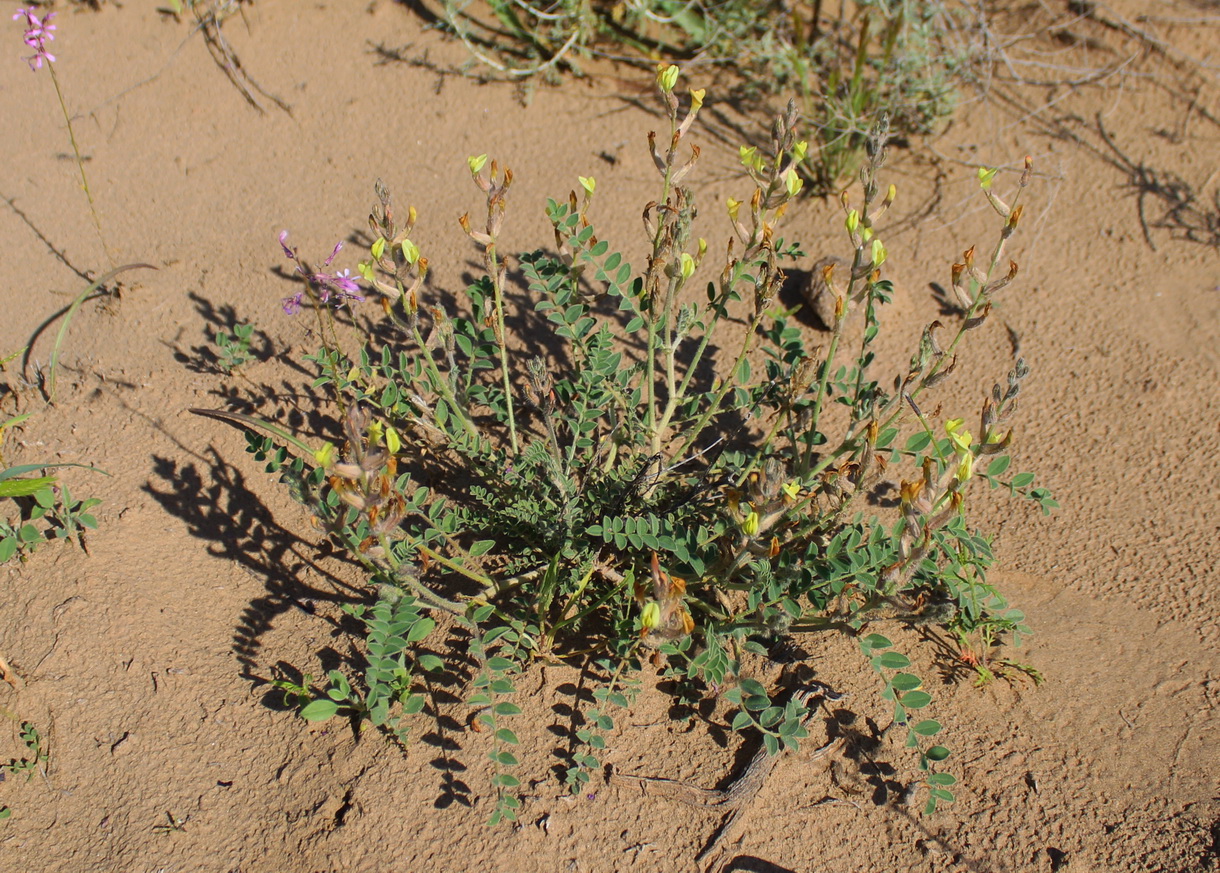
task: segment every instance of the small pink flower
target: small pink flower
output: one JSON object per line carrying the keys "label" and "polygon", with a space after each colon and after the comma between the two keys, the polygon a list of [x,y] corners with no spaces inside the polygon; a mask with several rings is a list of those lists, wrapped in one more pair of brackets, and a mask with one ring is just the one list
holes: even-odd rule
{"label": "small pink flower", "polygon": [[42,67],[44,61],[53,62],[57,59],[46,49],[46,43],[56,38],[52,32],[57,29],[56,25],[48,23],[57,13],[51,12],[41,19],[35,15],[32,9],[20,9],[12,16],[14,20],[25,18],[26,22],[26,28],[23,38],[24,43],[35,50],[35,54],[25,59],[33,72]]}
{"label": "small pink flower", "polygon": [[[320,302],[324,304],[332,303],[339,307],[344,301],[361,302],[365,299],[359,292],[360,288],[348,269],[332,273],[320,271],[311,271],[300,259],[296,249],[289,247],[286,242],[289,233],[285,229],[279,236],[280,245],[286,256],[297,265],[296,272],[303,276],[315,291]],[[303,292],[298,292],[292,296],[282,300],[283,308],[286,314],[293,315],[300,311],[303,301]],[[342,240],[336,245],[322,266],[329,267],[343,247]]]}

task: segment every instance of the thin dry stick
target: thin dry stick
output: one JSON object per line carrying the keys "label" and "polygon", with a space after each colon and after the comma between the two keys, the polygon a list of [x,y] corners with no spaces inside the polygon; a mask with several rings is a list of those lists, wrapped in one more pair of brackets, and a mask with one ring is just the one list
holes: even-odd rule
{"label": "thin dry stick", "polygon": [[205,13],[201,13],[197,6],[192,6],[200,28],[202,29],[207,47],[214,60],[251,106],[261,113],[265,113],[265,109],[255,96],[253,90],[273,103],[280,109],[291,116],[291,106],[283,100],[267,91],[247,73],[239,59],[224,36],[221,27],[221,20],[215,8]]}
{"label": "thin dry stick", "polygon": [[0,679],[6,682],[16,690],[21,690],[24,684],[20,677],[16,674],[3,656],[0,656]]}

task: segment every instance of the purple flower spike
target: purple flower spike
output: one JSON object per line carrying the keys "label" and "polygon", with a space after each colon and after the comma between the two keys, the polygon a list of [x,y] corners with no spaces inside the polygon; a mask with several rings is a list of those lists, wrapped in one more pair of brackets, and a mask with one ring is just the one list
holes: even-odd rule
{"label": "purple flower spike", "polygon": [[26,29],[23,35],[23,40],[26,45],[35,50],[35,54],[25,59],[33,72],[39,70],[45,61],[53,62],[57,59],[46,49],[46,43],[55,39],[53,32],[58,26],[49,23],[56,13],[51,12],[41,19],[35,15],[32,9],[18,9],[16,13],[12,16],[14,20],[26,19]]}
{"label": "purple flower spike", "polygon": [[[341,305],[344,301],[363,302],[365,298],[360,293],[360,287],[347,269],[333,273],[321,271],[315,272],[310,270],[300,258],[295,249],[290,248],[286,242],[289,232],[285,230],[278,236],[281,246],[286,256],[296,264],[296,272],[304,277],[316,294],[318,301],[324,304]],[[293,315],[300,311],[303,304],[303,291],[283,300],[283,308],[286,314]],[[339,241],[324,263],[324,267],[329,267],[343,247],[343,242]]]}
{"label": "purple flower spike", "polygon": [[342,248],[344,243],[340,240],[335,246],[330,256],[324,261],[324,267],[329,267]]}

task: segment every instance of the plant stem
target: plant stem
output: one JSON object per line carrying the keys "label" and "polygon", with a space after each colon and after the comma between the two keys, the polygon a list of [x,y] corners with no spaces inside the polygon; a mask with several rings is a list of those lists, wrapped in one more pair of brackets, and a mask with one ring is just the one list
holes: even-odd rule
{"label": "plant stem", "polygon": [[750,350],[755,333],[762,318],[762,313],[757,313],[752,319],[747,329],[740,352],[734,361],[732,367],[721,388],[706,411],[697,421],[679,450],[671,456],[671,459],[684,456],[707,426],[713,416],[717,413],[724,398],[735,385],[736,375],[739,371],[742,363]]}
{"label": "plant stem", "polygon": [[[442,597],[409,576],[395,576],[404,580],[417,596],[431,605],[458,617],[465,617],[465,605]],[[426,546],[418,545],[416,551],[443,566],[489,588],[494,588],[494,583],[489,579],[465,568]],[[392,555],[387,538],[383,533],[380,538],[384,542],[382,547],[387,555]]]}
{"label": "plant stem", "polygon": [[425,364],[438,390],[451,405],[453,413],[460,416],[468,437],[477,442],[479,433],[464,406],[460,404],[447,379],[443,377],[438,368],[433,357],[417,327],[413,327],[412,334],[417,346],[423,354]]}
{"label": "plant stem", "polygon": [[[322,313],[326,306],[315,293],[312,285],[307,277],[306,287],[319,324],[319,336],[322,341],[324,350],[330,359],[330,367],[333,378],[334,396],[342,417],[347,418],[347,407],[339,381],[338,362],[341,351],[338,345],[338,340],[333,328],[333,318],[327,308],[325,317]],[[330,326],[329,337],[327,330]]]}
{"label": "plant stem", "polygon": [[816,435],[824,402],[829,389],[830,376],[847,316],[846,307],[848,298],[844,297],[844,311],[837,316],[815,399],[810,426],[806,433],[807,439],[803,456],[798,467],[798,472],[802,475],[808,475],[814,445],[813,440]]}
{"label": "plant stem", "polygon": [[718,325],[723,306],[727,304],[727,299],[722,299],[717,306],[713,306],[714,315],[702,337],[690,362],[687,366],[685,376],[668,404],[660,425],[661,430],[667,427],[678,404],[684,398],[701,360]]}
{"label": "plant stem", "polygon": [[485,252],[488,271],[492,280],[498,328],[497,337],[500,353],[501,371],[512,452],[515,456],[519,451],[517,434],[515,425],[514,408],[507,359],[502,283],[494,239],[487,247]]}
{"label": "plant stem", "polygon": [[654,454],[660,451],[661,433],[671,418],[678,401],[675,362],[677,344],[675,321],[672,317],[678,282],[674,279],[670,281],[664,308],[663,335],[665,351],[665,369],[667,398],[665,408],[654,436],[652,450]]}
{"label": "plant stem", "polygon": [[115,262],[104,237],[100,221],[87,179],[83,160],[75,137],[72,123],[55,69],[53,62],[47,61],[48,67],[61,110],[65,119],[70,141],[74,154],[83,189],[87,198],[93,223],[105,255],[111,267],[115,268]]}
{"label": "plant stem", "polygon": [[[651,437],[654,454],[660,450],[661,434],[657,427],[656,408],[655,364],[657,329],[660,323],[668,321],[670,301],[668,292],[659,320],[655,308],[655,295],[646,283],[644,294],[649,295],[648,304],[647,387],[646,430]],[[659,200],[657,228],[653,236],[651,256],[649,260],[648,279],[653,279],[656,261],[660,256],[669,216],[669,198],[672,188],[672,175],[677,143],[674,138],[679,128],[675,112],[670,110],[670,143],[667,148],[661,195]]]}

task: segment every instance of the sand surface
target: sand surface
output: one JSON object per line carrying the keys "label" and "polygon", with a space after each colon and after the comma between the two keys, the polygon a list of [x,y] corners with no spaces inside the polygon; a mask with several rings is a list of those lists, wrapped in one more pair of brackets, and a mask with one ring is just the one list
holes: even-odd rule
{"label": "sand surface", "polygon": [[[626,70],[529,94],[448,73],[466,54],[390,0],[261,0],[223,29],[249,76],[292,108],[255,110],[216,66],[200,34],[133,1],[96,12],[61,8],[55,53],[112,257],[158,268],[127,275],[121,300],[83,306],[65,342],[57,403],[45,410],[37,389],[12,390],[47,363],[58,324],[46,322],[108,264],[82,197],[50,78],[23,65],[18,25],[7,20],[0,74],[0,354],[31,345],[28,365],[10,364],[0,414],[37,413],[5,446],[8,463],[52,461],[94,464],[111,474],[65,473],[75,493],[103,499],[87,552],[61,543],[0,567],[0,650],[24,685],[0,687],[3,711],[38,726],[51,748],[46,777],[7,777],[0,798],[14,813],[0,828],[0,869],[16,871],[689,871],[723,817],[609,781],[574,799],[555,778],[575,672],[539,667],[521,681],[524,802],[519,826],[489,830],[487,738],[465,729],[467,708],[439,697],[439,718],[422,714],[405,753],[369,731],[357,740],[340,721],[311,727],[284,710],[267,682],[282,664],[315,674],[359,654],[338,605],[359,596],[359,574],[322,546],[307,517],[245,451],[241,433],[185,409],[249,404],[286,421],[308,395],[299,355],[314,348],[305,323],[280,311],[292,288],[276,237],[282,229],[315,258],[363,228],[376,177],[417,209],[434,292],[457,295],[478,259],[455,219],[481,204],[463,159],[488,151],[516,174],[504,248],[523,251],[549,243],[544,198],[565,195],[580,174],[597,176],[599,230],[640,251],[639,210],[656,188],[644,135],[660,123],[646,73]],[[1001,166],[1010,185],[1027,153],[1038,168],[1012,253],[1022,268],[999,317],[969,345],[946,401],[970,409],[1012,363],[1011,329],[1034,372],[1023,392],[1014,462],[1052,490],[1064,508],[1051,516],[978,490],[972,520],[997,534],[998,581],[1037,632],[1018,655],[1046,674],[1044,686],[998,682],[979,690],[959,674],[935,688],[960,785],[958,802],[929,819],[901,802],[914,762],[892,738],[826,762],[789,757],[738,821],[724,869],[746,871],[1203,871],[1220,865],[1220,478],[1215,458],[1220,418],[1220,105],[1217,75],[1220,11],[1214,2],[1113,2],[1101,10],[1138,34],[1072,15],[1058,3],[1030,4],[996,26],[1008,35],[1060,21],[1058,35],[1015,44],[987,90],[973,91],[944,133],[894,153],[887,171],[901,194],[884,232],[899,293],[887,322],[895,369],[939,305],[932,290],[967,246],[994,241],[995,218],[977,192],[976,166]],[[739,741],[701,722],[670,722],[663,694],[648,689],[621,722],[606,759],[615,769],[720,785],[744,757]],[[691,184],[704,206],[700,233],[721,240],[728,230],[719,204],[741,191],[731,119],[756,136],[766,118],[724,105],[693,133],[705,153]],[[804,641],[819,675],[849,693],[837,717],[864,736],[887,715],[850,639],[833,637]],[[838,203],[804,198],[787,218],[810,258],[844,250]],[[210,365],[211,333],[253,321],[261,358],[234,378]],[[17,722],[2,721],[0,758],[20,757]],[[1012,77],[1082,79],[1075,87],[1012,81]],[[942,666],[928,651],[917,664],[930,677]],[[1090,83],[1081,70],[1121,68]],[[915,652],[914,630],[893,634]],[[336,265],[355,267],[352,246]]]}

